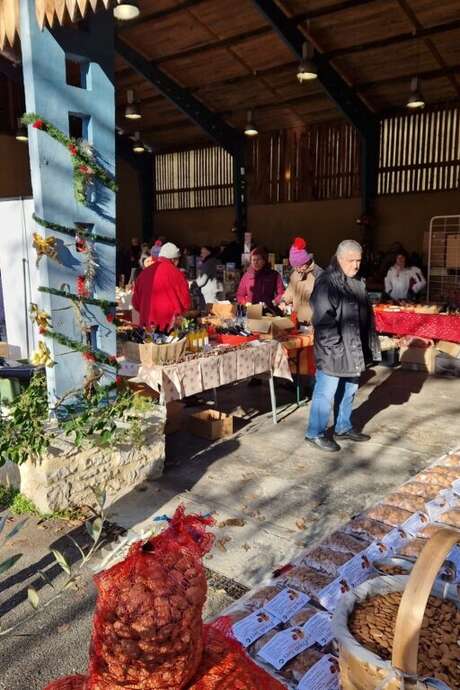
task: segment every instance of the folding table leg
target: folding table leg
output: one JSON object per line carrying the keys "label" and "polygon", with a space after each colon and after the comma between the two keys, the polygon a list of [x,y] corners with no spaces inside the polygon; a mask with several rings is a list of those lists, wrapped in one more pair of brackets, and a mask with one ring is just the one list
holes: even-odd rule
{"label": "folding table leg", "polygon": [[272,413],[273,422],[276,426],[277,422],[277,406],[275,389],[273,373],[270,371],[269,383],[270,397],[271,401]]}

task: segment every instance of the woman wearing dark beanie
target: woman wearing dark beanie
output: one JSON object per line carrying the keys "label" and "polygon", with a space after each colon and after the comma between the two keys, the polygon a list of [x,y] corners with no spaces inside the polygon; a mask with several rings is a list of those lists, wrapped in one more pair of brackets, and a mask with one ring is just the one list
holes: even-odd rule
{"label": "woman wearing dark beanie", "polygon": [[264,303],[268,309],[272,309],[278,304],[284,292],[284,287],[282,279],[278,272],[269,267],[268,260],[268,255],[266,249],[262,247],[256,247],[251,251],[249,268],[243,276],[238,287],[236,296],[239,304],[253,304]]}

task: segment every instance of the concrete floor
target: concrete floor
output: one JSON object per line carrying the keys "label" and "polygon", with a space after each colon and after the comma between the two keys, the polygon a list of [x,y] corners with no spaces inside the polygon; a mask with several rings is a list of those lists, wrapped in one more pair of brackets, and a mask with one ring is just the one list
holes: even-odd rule
{"label": "concrete floor", "polygon": [[[235,435],[213,444],[183,432],[168,437],[166,470],[162,479],[142,485],[118,501],[111,509],[111,520],[122,526],[140,531],[153,525],[153,517],[172,513],[177,504],[183,501],[189,510],[216,513],[216,546],[206,561],[208,569],[249,587],[261,581],[307,543],[313,542],[392,489],[445,451],[460,445],[460,380],[429,377],[416,373],[378,368],[370,373],[357,395],[355,421],[373,436],[368,444],[344,444],[342,452],[332,457],[307,446],[303,439],[308,408],[285,407],[294,393],[279,386],[279,399],[282,421],[275,427],[270,419],[268,386],[249,387],[244,383],[219,392],[219,407],[237,414]],[[16,637],[0,639],[0,690],[41,690],[52,678],[86,670],[95,594],[90,572],[83,575],[78,587],[43,612]],[[65,537],[70,526],[52,521],[41,525],[33,518],[2,556],[21,550],[25,555],[12,576],[0,578],[0,623],[3,627],[29,613],[27,586],[39,586],[44,596],[49,590],[41,584],[36,570],[41,569],[56,583],[62,577],[47,549],[62,548],[70,559],[78,559]],[[208,614],[218,612],[229,600],[218,581],[211,587]],[[244,526],[223,526],[225,519],[237,517],[244,521]],[[71,535],[83,540],[81,527],[71,530]]]}
{"label": "concrete floor", "polygon": [[279,387],[280,423],[274,426],[269,411],[268,386],[250,387],[245,382],[219,391],[218,408],[237,414],[237,430],[232,436],[214,444],[181,431],[168,437],[166,470],[162,478],[125,497],[112,507],[111,520],[126,528],[142,528],[151,525],[153,516],[171,513],[181,501],[191,511],[214,512],[218,524],[230,518],[241,518],[245,523],[243,527],[216,528],[217,546],[207,560],[208,567],[249,587],[259,582],[303,546],[317,540],[414,474],[442,453],[460,444],[460,380],[427,376],[421,373],[378,367],[367,373],[356,399],[354,421],[356,427],[365,429],[373,437],[369,443],[344,443],[341,452],[332,456],[318,451],[304,442],[304,430],[309,406],[298,408],[284,405],[293,398],[293,392]]}

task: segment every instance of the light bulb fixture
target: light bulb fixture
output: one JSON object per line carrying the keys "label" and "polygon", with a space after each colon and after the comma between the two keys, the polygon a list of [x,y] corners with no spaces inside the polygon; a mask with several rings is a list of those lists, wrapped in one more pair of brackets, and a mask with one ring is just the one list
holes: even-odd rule
{"label": "light bulb fixture", "polygon": [[133,19],[139,16],[140,12],[138,0],[117,0],[113,10],[113,14],[115,18],[121,21],[128,21]]}
{"label": "light bulb fixture", "polygon": [[138,104],[134,102],[134,91],[131,89],[127,89],[127,104],[125,108],[125,118],[132,120],[136,120],[142,117]]}
{"label": "light bulb fixture", "polygon": [[311,81],[318,78],[318,71],[313,59],[313,51],[311,45],[305,41],[302,46],[302,58],[297,71],[297,78],[301,84],[305,81]]}
{"label": "light bulb fixture", "polygon": [[145,147],[143,143],[140,139],[140,134],[137,130],[134,135],[134,140],[132,149],[134,153],[141,154],[145,152]]}
{"label": "light bulb fixture", "polygon": [[22,123],[20,118],[18,118],[17,123],[17,128],[15,136],[16,140],[22,142],[27,142],[28,140],[28,134],[26,126]]}
{"label": "light bulb fixture", "polygon": [[406,107],[413,110],[418,109],[423,109],[425,106],[425,101],[420,90],[419,85],[419,81],[418,77],[414,77],[411,81],[411,86],[410,88],[411,92],[407,102]]}
{"label": "light bulb fixture", "polygon": [[253,117],[253,111],[249,110],[247,114],[247,120],[244,131],[244,134],[249,137],[253,137],[258,135],[258,130]]}

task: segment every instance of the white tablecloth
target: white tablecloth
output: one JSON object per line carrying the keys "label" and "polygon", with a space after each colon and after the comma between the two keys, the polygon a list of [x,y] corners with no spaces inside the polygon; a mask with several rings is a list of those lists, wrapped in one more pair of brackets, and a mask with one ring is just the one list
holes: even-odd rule
{"label": "white tablecloth", "polygon": [[278,341],[254,341],[251,345],[226,352],[223,348],[218,354],[199,357],[191,360],[174,364],[150,367],[140,366],[135,381],[144,383],[161,393],[164,403],[180,399],[260,374],[270,372],[274,376],[292,380],[286,351]]}

